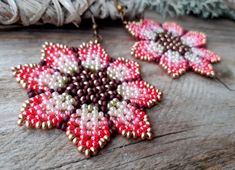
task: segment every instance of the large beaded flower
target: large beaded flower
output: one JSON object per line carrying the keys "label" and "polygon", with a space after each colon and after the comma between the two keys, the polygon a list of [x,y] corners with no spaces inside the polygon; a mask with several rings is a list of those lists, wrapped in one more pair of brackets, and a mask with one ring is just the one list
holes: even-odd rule
{"label": "large beaded flower", "polygon": [[18,120],[18,124],[31,128],[40,128],[44,129],[57,128],[64,130],[72,142],[77,146],[78,150],[85,154],[86,156],[95,155],[98,149],[102,148],[110,139],[110,137],[118,133],[128,137],[147,139],[152,138],[151,129],[145,109],[154,105],[160,100],[161,92],[151,85],[142,80],[140,74],[139,65],[135,62],[122,58],[114,59],[110,57],[98,43],[94,42],[82,45],[78,48],[71,47],[71,48],[59,44],[45,43],[42,50],[42,61],[38,64],[32,64],[20,65],[12,69],[17,81],[28,91],[29,98],[23,105]]}
{"label": "large beaded flower", "polygon": [[205,48],[206,40],[206,36],[204,33],[192,31],[185,31],[181,26],[176,23],[172,22],[166,22],[162,24],[153,21],[149,19],[144,19],[137,22],[129,22],[126,26],[128,30],[133,36],[139,40],[139,41],[135,43],[132,49],[132,55],[137,58],[144,60],[150,61],[154,61],[158,63],[166,70],[168,74],[174,78],[178,77],[188,70],[192,70],[193,71],[209,77],[214,77],[214,72],[211,63],[215,62],[220,61],[220,57],[214,53]]}

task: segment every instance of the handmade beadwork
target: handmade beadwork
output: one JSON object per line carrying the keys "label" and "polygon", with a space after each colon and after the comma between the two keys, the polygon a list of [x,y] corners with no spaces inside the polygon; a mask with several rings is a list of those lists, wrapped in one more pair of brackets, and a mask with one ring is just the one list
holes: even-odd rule
{"label": "handmade beadwork", "polygon": [[64,130],[71,141],[77,146],[78,150],[88,156],[93,155],[109,141],[110,137],[118,133],[129,138],[131,137],[135,138],[150,139],[152,135],[150,125],[145,109],[154,105],[160,100],[161,92],[151,85],[141,80],[139,66],[136,62],[122,58],[114,59],[110,57],[98,43],[94,42],[82,45],[78,48],[70,48],[63,45],[50,43],[44,43],[42,51],[42,61],[38,64],[32,64],[20,65],[12,69],[17,81],[28,91],[29,98],[23,105],[18,120],[18,125],[24,125],[29,128],[40,128],[45,129],[56,128]]}
{"label": "handmade beadwork", "polygon": [[130,22],[125,26],[132,35],[139,40],[134,45],[131,52],[134,57],[144,60],[157,62],[166,70],[168,74],[174,78],[178,77],[188,70],[193,70],[193,71],[209,77],[214,77],[214,72],[211,63],[220,61],[220,57],[214,53],[205,48],[206,40],[206,36],[204,33],[191,31],[185,31],[181,26],[176,23],[172,22],[166,22],[162,24],[153,21],[149,19],[144,19],[137,22]]}

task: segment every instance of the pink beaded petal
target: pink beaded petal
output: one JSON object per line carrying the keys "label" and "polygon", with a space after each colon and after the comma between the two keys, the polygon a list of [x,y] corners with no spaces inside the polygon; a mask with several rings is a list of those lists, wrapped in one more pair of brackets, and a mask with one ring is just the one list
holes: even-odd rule
{"label": "pink beaded petal", "polygon": [[189,65],[189,67],[191,67],[193,71],[194,71],[205,76],[212,77],[214,76],[214,73],[213,68],[209,61],[206,59],[201,57],[194,53],[187,53],[186,52],[185,57],[188,61]]}
{"label": "pink beaded petal", "polygon": [[99,43],[93,42],[88,43],[90,44],[84,44],[80,46],[79,51],[78,49],[79,58],[82,62],[82,65],[87,68],[94,70],[98,70],[103,68],[107,66],[110,61],[110,57],[109,56],[101,46]]}
{"label": "pink beaded petal", "polygon": [[[72,115],[68,123],[68,128],[67,126],[66,135],[67,133],[69,139],[76,145],[79,151],[85,154],[85,156],[89,157],[91,155],[96,155],[97,151],[98,150],[104,147],[104,146],[110,139],[110,134],[109,130],[108,121],[103,112],[98,112],[97,108],[91,106],[84,105],[83,104],[82,109],[78,109],[75,114]],[[90,106],[93,107],[89,110]]]}
{"label": "pink beaded petal", "polygon": [[124,83],[118,86],[117,92],[121,95],[122,95],[125,100],[130,100],[132,104],[133,103],[134,103],[140,106],[148,107],[148,108],[154,105],[159,101],[160,101],[161,96],[161,92],[156,88],[149,84],[144,81],[140,80],[141,81],[134,81],[126,83]]}
{"label": "pink beaded petal", "polygon": [[188,66],[187,63],[187,61],[177,52],[172,51],[168,51],[163,55],[162,56],[159,64],[166,70],[168,74],[174,78],[176,78],[183,74],[186,70]]}
{"label": "pink beaded petal", "polygon": [[107,74],[113,79],[120,80],[120,81],[129,80],[134,80],[140,77],[140,68],[139,64],[133,61],[123,58],[118,58],[112,63],[110,65],[107,70]]}
{"label": "pink beaded petal", "polygon": [[129,22],[126,26],[127,29],[130,33],[132,35],[138,39],[141,40],[154,40],[156,35],[156,33],[163,32],[163,30],[160,25],[160,24],[149,19],[144,19],[137,22]]}
{"label": "pink beaded petal", "polygon": [[70,113],[73,109],[73,102],[75,101],[71,101],[66,97],[70,96],[67,94],[59,95],[59,94],[55,92],[51,94],[50,92],[46,92],[29,99],[24,103],[21,109],[21,113],[19,115],[18,124],[21,125],[26,125],[26,127],[31,128],[40,128],[45,129],[52,128],[58,126],[64,126],[66,129],[66,124],[62,124],[66,122],[69,117]]}
{"label": "pink beaded petal", "polygon": [[188,32],[181,37],[182,42],[186,45],[187,45],[191,47],[197,47],[202,46],[206,44],[206,35],[204,33],[198,32],[190,31]]}
{"label": "pink beaded petal", "polygon": [[219,56],[215,53],[205,48],[198,48],[194,47],[196,48],[192,48],[192,52],[205,59],[212,63],[217,62],[221,60]]}
{"label": "pink beaded petal", "polygon": [[77,59],[73,51],[69,48],[64,45],[59,44],[47,43],[47,42],[43,45],[42,52],[42,61],[44,61],[47,66],[50,66],[61,71],[61,72],[66,73],[72,74],[77,71],[78,67],[77,66]]}
{"label": "pink beaded petal", "polygon": [[[37,93],[38,91],[43,90],[45,91],[51,89],[56,89],[63,86],[66,81],[66,77],[63,76],[58,72],[46,66],[44,66],[36,64],[27,64],[23,66],[22,65],[18,65],[18,66],[13,68],[12,70],[14,75],[15,75],[17,81],[25,88],[29,90],[33,90]],[[53,84],[56,83],[57,81],[57,84]]]}
{"label": "pink beaded petal", "polygon": [[124,101],[122,102],[118,102],[114,104],[110,108],[109,112],[108,113],[110,116],[110,118],[114,124],[114,125],[118,132],[119,133],[128,138],[132,137],[135,138],[140,137],[143,139],[151,139],[152,135],[149,121],[145,111],[141,110],[130,104],[128,104]]}
{"label": "pink beaded petal", "polygon": [[166,22],[162,24],[162,26],[166,31],[171,33],[176,36],[181,36],[182,35],[184,31],[182,27],[178,24],[174,22]]}
{"label": "pink beaded petal", "polygon": [[135,43],[132,49],[131,54],[135,57],[143,60],[150,61],[158,61],[160,59],[161,55],[163,52],[163,48],[160,44],[153,41],[139,41]]}

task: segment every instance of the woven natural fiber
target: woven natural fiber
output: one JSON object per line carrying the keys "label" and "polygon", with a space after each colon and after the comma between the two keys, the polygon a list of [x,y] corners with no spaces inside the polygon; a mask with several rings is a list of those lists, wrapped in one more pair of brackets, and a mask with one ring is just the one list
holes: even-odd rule
{"label": "woven natural fiber", "polygon": [[[36,24],[43,24],[47,23],[59,26],[66,24],[72,23],[78,26],[83,18],[88,18],[91,16],[88,8],[90,9],[96,18],[104,18],[109,17],[113,19],[120,17],[114,5],[114,1],[112,0],[59,0],[0,0],[0,24],[6,25],[17,24],[21,24],[25,26]],[[120,2],[127,7],[127,17],[133,17],[140,14],[144,9],[145,1],[139,0],[121,0]]]}

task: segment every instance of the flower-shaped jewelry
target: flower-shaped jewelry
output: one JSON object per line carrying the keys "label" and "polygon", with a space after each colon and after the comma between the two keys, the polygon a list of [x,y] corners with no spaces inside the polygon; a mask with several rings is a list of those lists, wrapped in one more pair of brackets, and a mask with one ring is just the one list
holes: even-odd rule
{"label": "flower-shaped jewelry", "polygon": [[26,125],[26,127],[47,129],[55,127],[66,131],[67,136],[77,147],[79,151],[83,152],[86,156],[95,155],[98,149],[102,148],[110,139],[110,136],[120,133],[124,136],[133,138],[140,137],[143,139],[150,139],[152,135],[149,121],[144,110],[154,105],[160,100],[161,92],[141,79],[140,74],[139,65],[135,62],[122,58],[114,59],[109,56],[98,43],[94,42],[82,45],[78,48],[70,48],[63,45],[48,43],[44,43],[42,51],[42,61],[38,64],[20,65],[12,69],[13,73],[20,84],[28,90],[29,99],[23,105],[18,121],[18,125]]}
{"label": "flower-shaped jewelry", "polygon": [[166,22],[162,24],[153,21],[149,19],[144,19],[137,22],[129,22],[126,26],[128,30],[133,36],[139,40],[139,41],[135,43],[132,49],[132,55],[137,58],[144,60],[150,61],[154,61],[158,63],[174,78],[178,77],[188,70],[192,70],[206,76],[210,77],[214,77],[214,72],[211,63],[215,62],[220,61],[220,57],[214,53],[205,48],[206,40],[206,35],[200,32],[184,31],[182,27],[176,23],[170,22]]}

